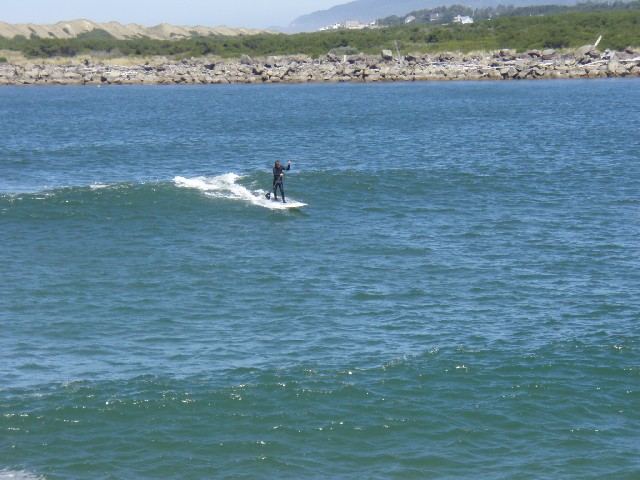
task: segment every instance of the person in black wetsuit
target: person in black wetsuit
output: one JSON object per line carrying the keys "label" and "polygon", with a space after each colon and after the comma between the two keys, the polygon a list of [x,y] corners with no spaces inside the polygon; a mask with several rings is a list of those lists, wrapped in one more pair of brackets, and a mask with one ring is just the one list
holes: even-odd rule
{"label": "person in black wetsuit", "polygon": [[288,162],[286,168],[282,166],[279,160],[275,162],[273,169],[273,184],[274,200],[277,201],[278,199],[277,193],[279,187],[281,194],[283,203],[286,203],[284,189],[283,190],[284,176],[284,171],[290,170],[291,166],[291,161]]}

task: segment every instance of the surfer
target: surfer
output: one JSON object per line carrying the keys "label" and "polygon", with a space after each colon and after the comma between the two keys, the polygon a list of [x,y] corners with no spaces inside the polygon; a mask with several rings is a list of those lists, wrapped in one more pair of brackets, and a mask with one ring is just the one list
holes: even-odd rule
{"label": "surfer", "polygon": [[[274,165],[273,170],[273,186],[274,200],[277,201],[278,199],[277,193],[279,187],[281,194],[283,203],[286,203],[284,189],[283,191],[284,175],[284,171],[290,170],[291,166],[291,161],[288,162],[286,168],[277,160]],[[271,194],[267,194],[267,198],[269,198]]]}

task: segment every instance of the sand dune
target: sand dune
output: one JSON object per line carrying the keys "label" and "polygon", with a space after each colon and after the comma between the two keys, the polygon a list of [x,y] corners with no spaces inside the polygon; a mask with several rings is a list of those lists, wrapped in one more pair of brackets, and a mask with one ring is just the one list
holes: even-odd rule
{"label": "sand dune", "polygon": [[65,21],[50,25],[24,24],[11,24],[0,21],[0,37],[11,38],[20,35],[27,37],[33,35],[43,38],[74,38],[81,34],[97,30],[104,30],[116,38],[123,39],[141,37],[148,37],[153,39],[166,40],[185,38],[195,35],[237,35],[258,33],[262,31],[256,29],[234,28],[222,26],[213,27],[199,26],[177,26],[164,23],[151,27],[147,27],[137,24],[122,24],[117,22],[99,23],[84,19]]}

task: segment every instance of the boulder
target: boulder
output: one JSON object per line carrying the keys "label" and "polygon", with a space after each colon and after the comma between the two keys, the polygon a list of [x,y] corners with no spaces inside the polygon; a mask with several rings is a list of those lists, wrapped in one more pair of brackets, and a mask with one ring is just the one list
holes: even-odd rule
{"label": "boulder", "polygon": [[599,53],[593,46],[589,45],[584,45],[586,46],[581,47],[576,50],[575,55],[576,59],[581,63],[587,63],[594,59],[599,57]]}
{"label": "boulder", "polygon": [[512,78],[516,79],[524,79],[529,77],[530,75],[531,70],[528,68],[524,68],[526,69],[518,69],[518,70],[517,74]]}
{"label": "boulder", "polygon": [[100,81],[105,82],[112,83],[120,80],[121,78],[120,73],[116,71],[108,71],[103,74]]}
{"label": "boulder", "polygon": [[383,60],[388,61],[394,60],[393,59],[393,52],[390,50],[382,50],[382,54],[381,55]]}
{"label": "boulder", "polygon": [[575,50],[575,55],[577,58],[586,56],[589,52],[593,50],[594,47],[591,45],[585,45]]}
{"label": "boulder", "polygon": [[586,76],[589,78],[597,78],[603,75],[606,77],[607,75],[606,73],[601,71],[597,68],[586,68]]}
{"label": "boulder", "polygon": [[539,66],[536,66],[530,70],[529,75],[531,77],[540,77],[544,75],[545,70]]}
{"label": "boulder", "polygon": [[82,82],[86,84],[99,84],[100,82],[100,77],[96,75],[95,76],[95,72],[88,72],[83,75]]}
{"label": "boulder", "polygon": [[301,64],[304,63],[310,63],[312,60],[311,56],[299,54],[301,55],[295,55],[288,57],[288,60],[292,62],[296,62]]}
{"label": "boulder", "polygon": [[268,56],[265,61],[264,64],[266,68],[272,68],[278,65],[279,58],[275,56]]}
{"label": "boulder", "polygon": [[347,59],[348,63],[353,64],[354,64],[366,61],[366,59],[363,55],[357,54],[359,55],[351,55],[347,56]]}
{"label": "boulder", "polygon": [[379,63],[380,63],[379,60],[371,59],[372,58],[368,59],[367,64],[366,64],[368,68],[377,70],[378,69],[380,68]]}
{"label": "boulder", "polygon": [[616,55],[616,52],[608,49],[606,49],[601,56],[601,59],[610,60],[614,59]]}
{"label": "boulder", "polygon": [[542,55],[542,53],[538,50],[530,50],[525,53],[530,57],[541,57]]}
{"label": "boulder", "polygon": [[491,69],[486,72],[486,77],[493,80],[499,80],[503,78],[502,74],[496,69]]}
{"label": "boulder", "polygon": [[252,65],[253,63],[253,61],[251,57],[245,54],[243,54],[240,58],[240,63],[243,65]]}
{"label": "boulder", "polygon": [[325,60],[331,63],[338,63],[340,62],[340,58],[336,55],[332,53],[328,53],[325,58],[327,59]]}
{"label": "boulder", "polygon": [[553,49],[546,49],[541,52],[541,55],[544,60],[549,60],[553,59],[556,53],[557,52]]}
{"label": "boulder", "polygon": [[504,59],[514,59],[516,54],[516,50],[506,49],[501,49],[496,56]]}
{"label": "boulder", "polygon": [[[62,70],[58,69],[54,69],[54,70],[50,72],[49,76],[52,80],[59,81],[63,80],[64,78],[64,73]],[[17,71],[15,76],[19,76]]]}
{"label": "boulder", "polygon": [[622,76],[627,75],[628,71],[626,67],[615,59],[608,61],[607,70],[608,74],[612,76]]}

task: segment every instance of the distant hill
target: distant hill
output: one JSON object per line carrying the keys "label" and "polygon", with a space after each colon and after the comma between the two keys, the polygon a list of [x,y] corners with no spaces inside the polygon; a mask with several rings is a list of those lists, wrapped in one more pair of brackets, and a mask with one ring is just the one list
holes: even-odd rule
{"label": "distant hill", "polygon": [[496,7],[500,4],[508,4],[516,6],[521,6],[553,3],[564,5],[577,3],[573,0],[447,0],[357,0],[346,4],[338,5],[326,10],[319,11],[299,17],[292,22],[289,27],[289,31],[314,31],[324,26],[348,20],[358,20],[362,22],[369,22],[393,15],[402,16],[412,11],[435,8],[441,6],[447,6],[458,4],[476,8]]}
{"label": "distant hill", "polygon": [[70,39],[95,31],[105,32],[117,39],[129,39],[145,37],[158,40],[170,40],[187,38],[197,35],[225,35],[230,36],[261,33],[261,30],[232,28],[222,26],[218,27],[192,26],[176,26],[168,24],[162,24],[151,27],[147,27],[136,24],[121,24],[117,22],[99,23],[83,19],[69,21],[64,21],[49,25],[25,24],[11,24],[0,21],[0,37],[8,38],[10,39],[20,35],[29,38],[33,36],[44,38]]}

